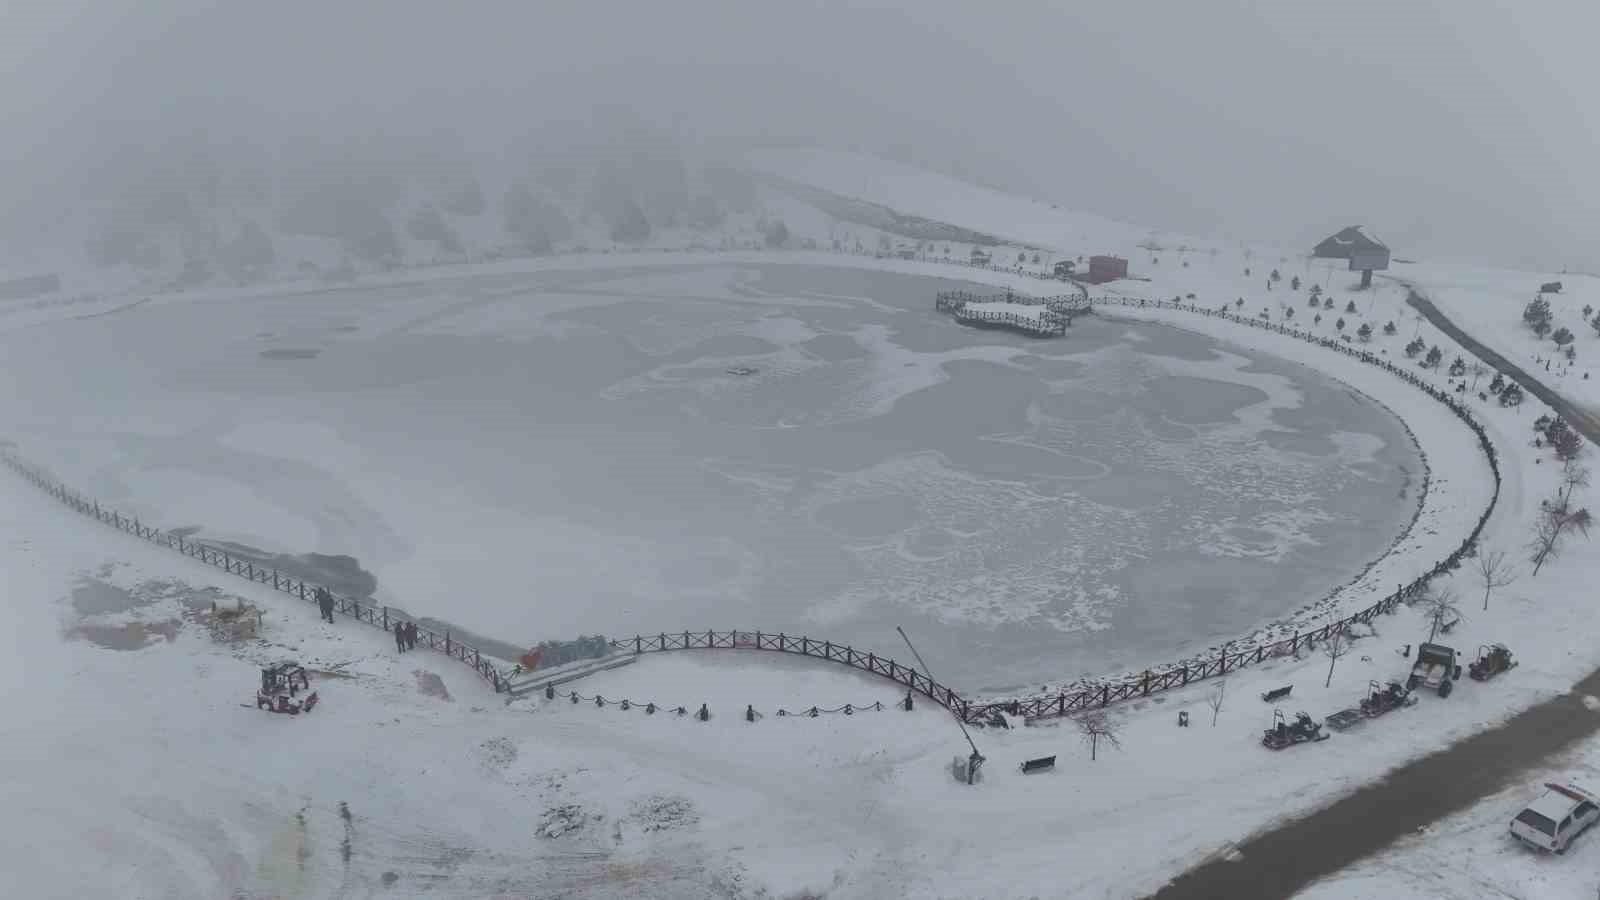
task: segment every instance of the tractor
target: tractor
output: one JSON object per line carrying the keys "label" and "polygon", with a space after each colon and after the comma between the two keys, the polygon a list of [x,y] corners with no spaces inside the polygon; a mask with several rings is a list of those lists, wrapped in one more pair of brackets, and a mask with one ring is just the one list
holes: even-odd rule
{"label": "tractor", "polygon": [[[318,693],[309,689],[309,678],[304,668],[295,662],[287,662],[261,669],[261,683],[257,693],[256,706],[270,712],[294,715],[312,710],[318,702]],[[303,700],[294,699],[302,690],[307,692]]]}
{"label": "tractor", "polygon": [[1330,736],[1321,732],[1321,723],[1315,722],[1305,711],[1297,712],[1293,725],[1288,723],[1281,709],[1275,709],[1273,715],[1274,725],[1263,732],[1262,745],[1272,750],[1280,750],[1293,744],[1323,741]]}
{"label": "tractor", "polygon": [[1361,701],[1360,707],[1361,715],[1367,718],[1375,718],[1394,710],[1415,704],[1417,700],[1408,689],[1396,681],[1389,681],[1386,687],[1375,681],[1369,681],[1369,695]]}
{"label": "tractor", "polygon": [[1457,653],[1453,648],[1432,643],[1423,643],[1418,646],[1417,658],[1406,685],[1408,690],[1415,691],[1420,685],[1436,690],[1441,698],[1448,697],[1453,689],[1453,684],[1460,676],[1462,667],[1455,662]]}
{"label": "tractor", "polygon": [[1469,675],[1473,680],[1484,681],[1510,669],[1517,665],[1510,650],[1502,644],[1480,645],[1476,660],[1469,665]]}

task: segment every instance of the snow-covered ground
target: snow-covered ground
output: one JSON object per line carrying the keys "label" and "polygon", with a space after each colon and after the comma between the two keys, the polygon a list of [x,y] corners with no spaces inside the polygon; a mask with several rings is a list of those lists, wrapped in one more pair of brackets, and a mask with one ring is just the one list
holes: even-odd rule
{"label": "snow-covered ground", "polygon": [[[1461,650],[1503,640],[1523,661],[1513,672],[1311,745],[1273,754],[1257,746],[1272,711],[1256,695],[1292,682],[1292,706],[1320,716],[1355,704],[1370,680],[1397,677],[1407,669],[1398,649],[1427,635],[1416,609],[1379,619],[1321,687],[1329,662],[1318,654],[1277,660],[1113,711],[1122,740],[1091,763],[1070,722],[975,735],[989,760],[984,784],[968,789],[949,778],[949,761],[967,749],[948,717],[929,707],[790,721],[774,710],[898,699],[892,689],[844,669],[743,654],[657,657],[571,685],[586,694],[713,708],[711,723],[537,698],[505,706],[463,667],[424,653],[397,658],[384,634],[317,624],[311,609],[88,523],[8,475],[0,480],[5,651],[0,670],[9,708],[0,730],[2,863],[26,896],[424,896],[1135,897],[1284,816],[1305,812],[1399,764],[1562,692],[1599,663],[1587,595],[1600,563],[1580,537],[1562,558],[1494,595],[1486,611],[1467,568],[1444,580],[1462,595],[1465,618],[1449,638]],[[1204,252],[1148,251],[1129,260],[1150,282],[1121,282],[1106,289],[1266,314],[1331,335],[1374,324],[1373,347],[1400,361],[1413,334],[1442,349],[1445,369],[1459,350],[1406,309],[1399,286],[1352,292],[1355,275],[1273,251],[1219,248]],[[1313,365],[1389,406],[1407,422],[1428,454],[1436,511],[1337,598],[1337,609],[1360,609],[1453,549],[1487,497],[1487,473],[1468,432],[1450,414],[1394,378],[1326,350],[1211,318],[1128,310]],[[1582,896],[1586,842],[1564,858],[1530,860],[1505,847],[1504,821],[1530,793],[1515,787],[1435,830],[1436,839],[1347,873],[1320,896]],[[1532,396],[1517,410],[1474,400],[1501,455],[1504,484],[1483,543],[1518,558],[1540,499],[1553,493],[1559,466],[1530,444],[1532,419],[1546,411]],[[183,598],[214,584],[267,610],[266,644],[224,649],[183,620]],[[317,679],[324,705],[293,720],[240,707],[254,690],[256,665],[290,655],[331,674]],[[817,256],[817,260],[968,278],[1041,294],[1039,282],[1023,276],[912,262]],[[505,262],[483,272],[637,263],[613,257]],[[1462,300],[1435,296],[1447,311],[1501,323],[1485,290]],[[134,609],[103,613],[95,581],[131,590]],[[1018,762],[1058,753],[1056,772],[1023,777]],[[1205,698],[1225,682],[1227,694],[1215,727]],[[1309,309],[1312,283],[1332,294],[1335,309]],[[1552,773],[1587,775],[1589,763],[1554,761]],[[368,283],[399,283],[432,273],[398,272]],[[1414,875],[1436,865],[1455,868],[1438,882]],[[801,261],[801,253],[716,258]],[[201,293],[192,299],[224,303],[239,290]],[[737,714],[746,703],[768,715],[752,725]],[[1516,324],[1525,296],[1509,302]],[[969,228],[991,223],[945,216]],[[438,698],[434,674],[454,699]]]}
{"label": "snow-covered ground", "polygon": [[[1593,409],[1600,409],[1600,333],[1592,324],[1600,304],[1600,278],[1588,274],[1527,272],[1423,262],[1411,265],[1395,265],[1390,277],[1415,284],[1436,306],[1470,334],[1574,403]],[[1523,311],[1544,282],[1561,282],[1563,291],[1543,295],[1552,308],[1551,333],[1565,327],[1573,336],[1574,359],[1570,361],[1548,334],[1542,339],[1523,321]]]}
{"label": "snow-covered ground", "polygon": [[1484,897],[1548,900],[1592,900],[1600,895],[1600,844],[1593,829],[1578,838],[1562,856],[1538,852],[1512,837],[1508,827],[1515,816],[1544,792],[1544,783],[1573,783],[1593,789],[1600,784],[1600,740],[1589,739],[1563,755],[1525,773],[1514,783],[1460,813],[1437,822],[1393,845],[1389,850],[1326,879],[1301,892],[1299,900],[1451,900]]}

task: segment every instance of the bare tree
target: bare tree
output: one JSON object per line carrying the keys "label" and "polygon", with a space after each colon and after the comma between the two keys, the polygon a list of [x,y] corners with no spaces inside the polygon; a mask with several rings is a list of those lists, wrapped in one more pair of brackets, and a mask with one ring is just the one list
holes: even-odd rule
{"label": "bare tree", "polygon": [[1442,628],[1453,623],[1462,616],[1455,590],[1449,586],[1434,588],[1430,586],[1429,592],[1423,600],[1423,608],[1431,623],[1429,642],[1432,642]]}
{"label": "bare tree", "polygon": [[1226,688],[1226,680],[1219,682],[1215,690],[1210,693],[1206,698],[1207,705],[1212,709],[1213,713],[1212,725],[1215,726],[1220,710],[1224,704]]}
{"label": "bare tree", "polygon": [[1593,519],[1587,508],[1572,509],[1568,502],[1568,493],[1559,493],[1555,499],[1542,501],[1540,513],[1534,524],[1533,531],[1527,546],[1534,567],[1531,575],[1535,576],[1543,564],[1559,556],[1564,536],[1574,529],[1579,530],[1587,537]]}
{"label": "bare tree", "polygon": [[1535,521],[1532,534],[1527,545],[1533,567],[1532,576],[1536,577],[1539,570],[1545,562],[1559,555],[1559,543],[1563,529],[1560,521],[1553,513],[1553,509],[1545,508]]}
{"label": "bare tree", "polygon": [[1484,589],[1483,610],[1487,610],[1492,590],[1508,586],[1515,581],[1517,574],[1513,566],[1507,563],[1504,551],[1480,549],[1474,564],[1474,569]]}
{"label": "bare tree", "polygon": [[1488,368],[1480,361],[1475,358],[1468,369],[1473,376],[1473,382],[1470,390],[1476,392],[1478,383],[1482,376],[1488,373]]}
{"label": "bare tree", "polygon": [[1325,683],[1325,688],[1331,686],[1331,679],[1337,659],[1349,653],[1351,649],[1351,638],[1348,632],[1348,626],[1344,626],[1332,632],[1324,643],[1323,652],[1331,660]]}
{"label": "bare tree", "polygon": [[1586,488],[1590,485],[1591,471],[1574,457],[1565,458],[1563,462],[1561,496],[1560,502],[1563,507],[1568,506],[1572,494],[1576,488]]}
{"label": "bare tree", "polygon": [[1091,761],[1096,760],[1098,743],[1104,740],[1112,746],[1120,749],[1119,724],[1102,710],[1097,710],[1079,715],[1077,721],[1082,739],[1091,745]]}

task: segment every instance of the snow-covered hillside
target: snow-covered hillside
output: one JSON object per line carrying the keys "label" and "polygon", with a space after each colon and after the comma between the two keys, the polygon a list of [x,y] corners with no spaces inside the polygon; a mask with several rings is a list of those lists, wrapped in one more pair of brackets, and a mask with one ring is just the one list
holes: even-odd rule
{"label": "snow-covered hillside", "polygon": [[758,171],[768,172],[843,196],[871,201],[903,213],[992,234],[1009,241],[1078,254],[1129,252],[1140,242],[1160,235],[1139,227],[974,185],[951,177],[857,153],[820,150],[768,150],[750,154],[749,164]]}

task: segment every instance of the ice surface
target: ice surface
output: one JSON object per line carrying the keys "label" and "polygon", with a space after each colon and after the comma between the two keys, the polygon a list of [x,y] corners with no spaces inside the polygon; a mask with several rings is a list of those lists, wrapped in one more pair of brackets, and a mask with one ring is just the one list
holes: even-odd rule
{"label": "ice surface", "polygon": [[[1420,461],[1394,417],[1306,368],[1167,328],[1080,319],[1066,340],[1044,341],[965,328],[931,309],[940,280],[820,267],[737,265],[461,277],[440,282],[217,302],[168,303],[52,328],[49,349],[24,332],[4,337],[16,391],[1,409],[29,439],[22,450],[88,491],[156,522],[273,551],[348,554],[379,576],[379,599],[522,645],[591,631],[609,634],[734,627],[807,633],[896,654],[895,624],[913,630],[942,661],[940,677],[971,691],[996,690],[1155,662],[1206,647],[1320,598],[1384,551],[1414,513]],[[313,358],[262,358],[269,347],[322,350]]]}

